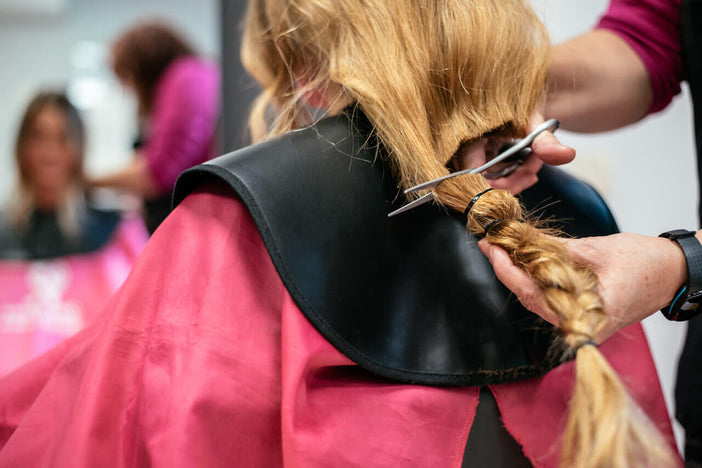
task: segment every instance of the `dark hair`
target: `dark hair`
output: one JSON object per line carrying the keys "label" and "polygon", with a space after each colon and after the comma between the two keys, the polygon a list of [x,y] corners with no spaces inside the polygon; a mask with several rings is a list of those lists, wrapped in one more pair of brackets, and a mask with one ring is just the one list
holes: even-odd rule
{"label": "dark hair", "polygon": [[140,116],[148,115],[152,107],[155,89],[160,78],[168,66],[176,59],[185,56],[195,55],[195,51],[179,33],[171,27],[161,22],[155,21],[148,21],[133,26],[121,34],[114,42],[112,46],[112,67],[118,78],[122,81],[131,81],[135,87],[138,103],[138,111]]}
{"label": "dark hair", "polygon": [[20,183],[28,187],[31,183],[25,167],[24,156],[27,140],[37,117],[46,107],[53,107],[60,111],[65,119],[69,139],[74,145],[78,154],[78,159],[73,176],[75,181],[82,184],[83,180],[83,165],[85,141],[85,131],[82,119],[78,111],[63,92],[53,91],[44,91],[38,93],[29,103],[21,120],[15,144],[15,156],[20,175]]}

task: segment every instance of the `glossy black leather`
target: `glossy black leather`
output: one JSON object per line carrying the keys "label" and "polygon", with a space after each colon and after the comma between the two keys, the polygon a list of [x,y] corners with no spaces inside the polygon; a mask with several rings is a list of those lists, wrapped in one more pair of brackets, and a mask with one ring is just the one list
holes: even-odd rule
{"label": "glossy black leather", "polygon": [[[554,329],[521,307],[495,277],[491,266],[466,231],[463,215],[430,204],[389,219],[386,215],[404,202],[390,171],[368,140],[365,124],[342,115],[321,121],[317,125],[229,154],[183,173],[175,187],[175,205],[197,186],[217,177],[225,181],[234,189],[250,211],[283,282],[306,317],[329,342],[355,362],[374,373],[400,381],[436,385],[486,385],[534,377],[545,372],[553,363],[546,358]],[[586,185],[552,169],[546,169],[541,185],[529,191],[525,199],[533,206],[544,199],[575,195],[580,199],[550,205],[545,211],[561,219],[577,205],[578,226],[588,233],[608,233],[617,229],[608,210],[596,192]],[[552,188],[564,185],[556,194]]]}

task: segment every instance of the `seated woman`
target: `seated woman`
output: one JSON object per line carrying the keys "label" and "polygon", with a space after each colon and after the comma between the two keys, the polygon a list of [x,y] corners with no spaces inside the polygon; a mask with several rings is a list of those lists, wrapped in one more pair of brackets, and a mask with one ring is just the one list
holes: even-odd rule
{"label": "seated woman", "polygon": [[[449,174],[449,167],[478,165],[509,137],[522,136],[542,92],[549,48],[544,29],[524,0],[355,1],[253,0],[248,4],[243,59],[264,89],[252,118],[254,133],[279,135],[184,173],[175,189],[176,208],[156,233],[100,323],[0,383],[0,422],[5,438],[0,464],[54,464],[126,466],[531,466],[610,466],[675,464],[671,428],[647,345],[639,326],[613,336],[601,348],[645,412],[639,410],[591,340],[595,330],[607,322],[599,306],[593,273],[576,267],[523,216],[518,201],[506,190],[491,190],[481,175],[463,175],[431,189],[437,202],[391,218],[386,215],[406,201],[399,189]],[[561,365],[549,355],[554,330],[522,308],[500,285],[475,242],[480,236],[507,249],[551,296],[554,310],[563,315],[563,340],[576,360]],[[591,188],[569,179],[581,226],[608,231],[615,225]],[[559,198],[566,195],[548,173],[523,199],[533,207],[547,194]],[[318,121],[309,106],[322,106],[329,116]],[[268,127],[263,123],[270,103],[278,111]],[[574,392],[573,417],[566,423],[569,401]]]}
{"label": "seated woman", "polygon": [[87,201],[83,189],[84,126],[78,112],[63,93],[43,92],[36,95],[29,104],[21,121],[16,143],[16,159],[19,177],[18,186],[13,199],[0,216],[0,376],[77,332],[102,309],[107,299],[120,285],[147,239],[142,223],[133,218],[122,220],[119,212],[96,209]]}

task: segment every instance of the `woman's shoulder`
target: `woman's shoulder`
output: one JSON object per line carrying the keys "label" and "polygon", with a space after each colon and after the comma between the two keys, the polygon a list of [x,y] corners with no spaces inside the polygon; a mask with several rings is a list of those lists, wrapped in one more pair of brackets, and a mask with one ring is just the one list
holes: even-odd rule
{"label": "woman's shoulder", "polygon": [[114,210],[99,209],[94,207],[87,206],[81,225],[80,246],[81,253],[91,252],[99,249],[105,245],[112,237],[118,226],[121,219],[121,212]]}
{"label": "woman's shoulder", "polygon": [[187,82],[218,79],[219,75],[219,70],[216,64],[198,56],[186,56],[174,60],[166,69],[158,86],[166,87],[170,85],[176,85],[180,83]]}
{"label": "woman's shoulder", "polygon": [[168,109],[174,106],[178,107],[184,101],[212,106],[217,100],[217,91],[219,87],[220,73],[217,65],[197,56],[188,56],[177,59],[165,70],[158,83],[156,88],[154,109]]}

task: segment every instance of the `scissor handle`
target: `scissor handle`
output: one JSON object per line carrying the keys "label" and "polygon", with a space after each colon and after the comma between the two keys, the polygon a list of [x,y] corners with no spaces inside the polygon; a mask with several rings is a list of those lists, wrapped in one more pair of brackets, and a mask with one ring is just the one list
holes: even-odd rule
{"label": "scissor handle", "polygon": [[438,185],[445,180],[464,174],[475,174],[480,173],[501,162],[514,154],[531,145],[538,135],[546,131],[554,132],[559,128],[560,124],[558,120],[554,119],[550,119],[542,123],[538,126],[530,133],[525,137],[521,139],[508,149],[483,165],[475,168],[471,168],[452,173],[409,188],[404,193],[406,194],[420,190],[432,188]]}

